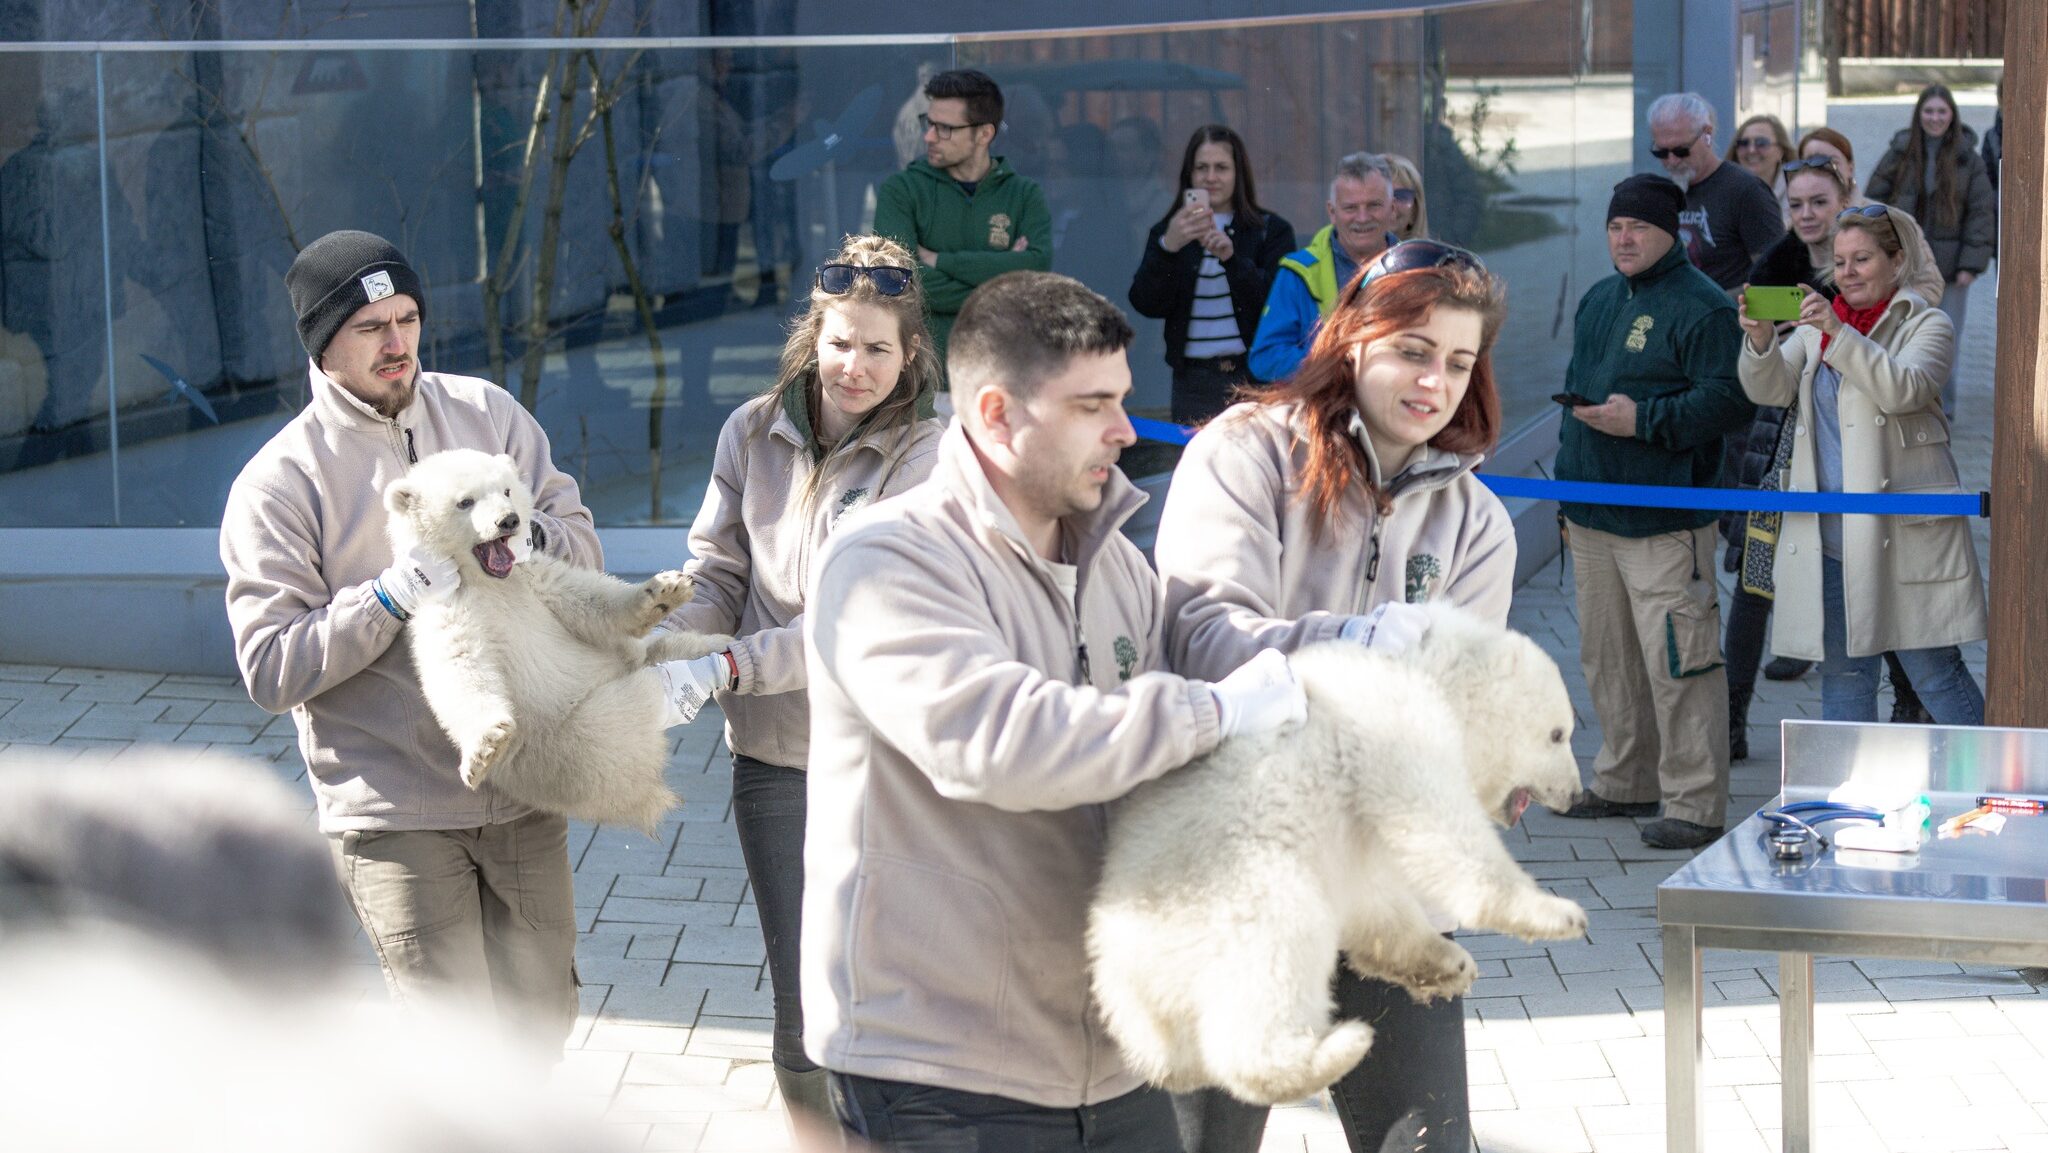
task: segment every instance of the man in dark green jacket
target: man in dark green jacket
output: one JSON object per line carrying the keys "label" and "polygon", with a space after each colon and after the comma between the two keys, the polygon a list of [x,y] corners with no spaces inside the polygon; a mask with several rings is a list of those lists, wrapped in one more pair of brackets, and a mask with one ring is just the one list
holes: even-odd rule
{"label": "man in dark green jacket", "polygon": [[[1728,691],[1722,662],[1714,548],[1716,511],[1566,503],[1585,675],[1604,734],[1592,789],[1564,815],[1571,817],[1648,816],[1663,813],[1641,829],[1644,843],[1663,848],[1698,848],[1722,833],[1728,796]],[[1590,403],[1566,411],[1556,469],[1559,479],[1638,485],[1718,487],[1723,437],[1748,425],[1754,410],[1735,379],[1741,334],[1733,304],[1712,280],[1691,265],[1676,240],[1685,196],[1664,176],[1639,174],[1617,184],[1608,212],[1608,242],[1617,273],[1590,288],[1579,305],[1566,390]]]}
{"label": "man in dark green jacket", "polygon": [[874,231],[917,253],[939,362],[944,363],[947,337],[960,307],[978,285],[1003,273],[1021,270],[1048,271],[1051,265],[1051,218],[1045,197],[1036,183],[1015,173],[988,149],[1002,122],[1003,100],[999,87],[986,75],[969,69],[935,74],[923,88],[931,107],[920,119],[927,156],[885,181],[878,191]]}

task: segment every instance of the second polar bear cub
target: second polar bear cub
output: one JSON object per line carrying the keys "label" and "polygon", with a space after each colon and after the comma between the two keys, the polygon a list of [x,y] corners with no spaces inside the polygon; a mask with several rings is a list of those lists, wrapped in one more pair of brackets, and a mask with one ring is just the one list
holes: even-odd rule
{"label": "second polar bear cub", "polygon": [[532,524],[534,502],[511,457],[458,448],[433,454],[384,489],[390,534],[400,553],[416,543],[457,563],[461,582],[445,600],[421,604],[406,627],[424,694],[437,719],[459,748],[462,780],[473,789],[488,782],[503,795],[538,809],[650,831],[679,798],[665,784],[668,702],[654,662],[700,657],[728,646],[732,638],[688,633],[648,635],[665,616],[692,595],[688,575],[666,571],[637,586],[541,553],[519,556]]}
{"label": "second polar bear cub", "polygon": [[1173,1091],[1218,1085],[1247,1102],[1269,1104],[1298,1099],[1339,1080],[1368,1050],[1374,1033],[1365,1021],[1332,1022],[1331,979],[1340,950],[1356,973],[1404,985],[1418,1001],[1464,993],[1478,971],[1468,952],[1440,934],[1434,918],[1536,940],[1582,936],[1588,920],[1578,904],[1543,892],[1511,858],[1490,824],[1512,825],[1532,798],[1558,810],[1569,806],[1580,784],[1569,739],[1575,716],[1555,662],[1529,639],[1447,607],[1430,606],[1431,626],[1413,652],[1390,657],[1344,641],[1309,647],[1289,659],[1309,701],[1306,725],[1251,739],[1227,741],[1208,757],[1137,788],[1112,813],[1103,878],[1091,908],[1088,935],[1094,992],[1105,1024],[1136,1073]]}

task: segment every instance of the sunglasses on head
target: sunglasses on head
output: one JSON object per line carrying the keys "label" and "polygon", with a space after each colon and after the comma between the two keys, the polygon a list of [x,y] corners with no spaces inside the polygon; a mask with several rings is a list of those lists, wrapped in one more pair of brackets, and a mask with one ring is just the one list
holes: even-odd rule
{"label": "sunglasses on head", "polygon": [[841,295],[850,291],[859,277],[866,276],[882,296],[894,297],[902,294],[909,285],[914,271],[910,269],[892,266],[864,266],[842,263],[826,263],[819,268],[816,280],[818,288],[829,295]]}
{"label": "sunglasses on head", "polygon": [[1788,177],[1797,172],[1808,169],[1824,171],[1840,178],[1840,173],[1834,159],[1824,156],[1817,156],[1809,158],[1787,161],[1780,170]]}
{"label": "sunglasses on head", "polygon": [[1855,215],[1876,220],[1889,221],[1889,214],[1885,206],[1879,203],[1871,203],[1866,205],[1846,207],[1837,214],[1837,220],[1843,220]]}
{"label": "sunglasses on head", "polygon": [[1436,241],[1418,239],[1399,243],[1389,248],[1363,271],[1352,284],[1344,300],[1347,305],[1356,299],[1371,282],[1384,276],[1402,272],[1450,266],[1465,268],[1482,273],[1486,271],[1484,264],[1470,251]]}
{"label": "sunglasses on head", "polygon": [[1698,142],[1707,132],[1703,128],[1694,138],[1685,145],[1666,148],[1653,147],[1649,150],[1653,157],[1661,160],[1674,156],[1681,159],[1689,158],[1692,146]]}

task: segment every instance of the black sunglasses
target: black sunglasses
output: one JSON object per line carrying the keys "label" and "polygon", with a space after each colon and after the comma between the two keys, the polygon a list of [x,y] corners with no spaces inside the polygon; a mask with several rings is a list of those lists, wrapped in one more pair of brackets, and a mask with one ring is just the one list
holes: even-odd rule
{"label": "black sunglasses", "polygon": [[1392,197],[1394,202],[1400,204],[1413,204],[1416,199],[1416,192],[1412,189],[1398,187],[1393,190]]}
{"label": "black sunglasses", "polygon": [[818,288],[829,295],[842,295],[849,292],[859,277],[866,276],[880,294],[890,297],[901,295],[909,287],[914,270],[892,266],[864,266],[842,263],[826,263],[819,268],[816,280]]}
{"label": "black sunglasses", "polygon": [[1418,239],[1401,242],[1389,248],[1368,266],[1352,283],[1343,301],[1346,306],[1358,297],[1369,283],[1384,276],[1402,272],[1450,266],[1465,268],[1481,273],[1487,272],[1483,262],[1469,251],[1433,240]]}
{"label": "black sunglasses", "polygon": [[1660,160],[1674,156],[1681,159],[1689,158],[1691,149],[1707,132],[1703,128],[1694,138],[1685,145],[1667,148],[1652,147],[1650,151],[1651,155]]}
{"label": "black sunglasses", "polygon": [[1840,179],[1840,172],[1833,158],[1823,156],[1813,157],[1785,162],[1781,167],[1781,172],[1789,178],[1791,174],[1808,169],[1825,171]]}
{"label": "black sunglasses", "polygon": [[1846,207],[1837,214],[1837,220],[1845,219],[1853,215],[1889,222],[1889,214],[1885,205],[1878,203],[1871,203],[1866,205]]}

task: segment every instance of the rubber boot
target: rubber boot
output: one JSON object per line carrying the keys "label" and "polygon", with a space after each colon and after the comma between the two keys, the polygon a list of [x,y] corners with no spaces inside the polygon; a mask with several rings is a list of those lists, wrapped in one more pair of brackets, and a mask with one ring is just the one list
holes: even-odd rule
{"label": "rubber boot", "polygon": [[798,1148],[811,1149],[840,1148],[842,1129],[831,1104],[827,1069],[818,1066],[802,1071],[793,1070],[775,1061],[773,1072],[790,1117]]}

